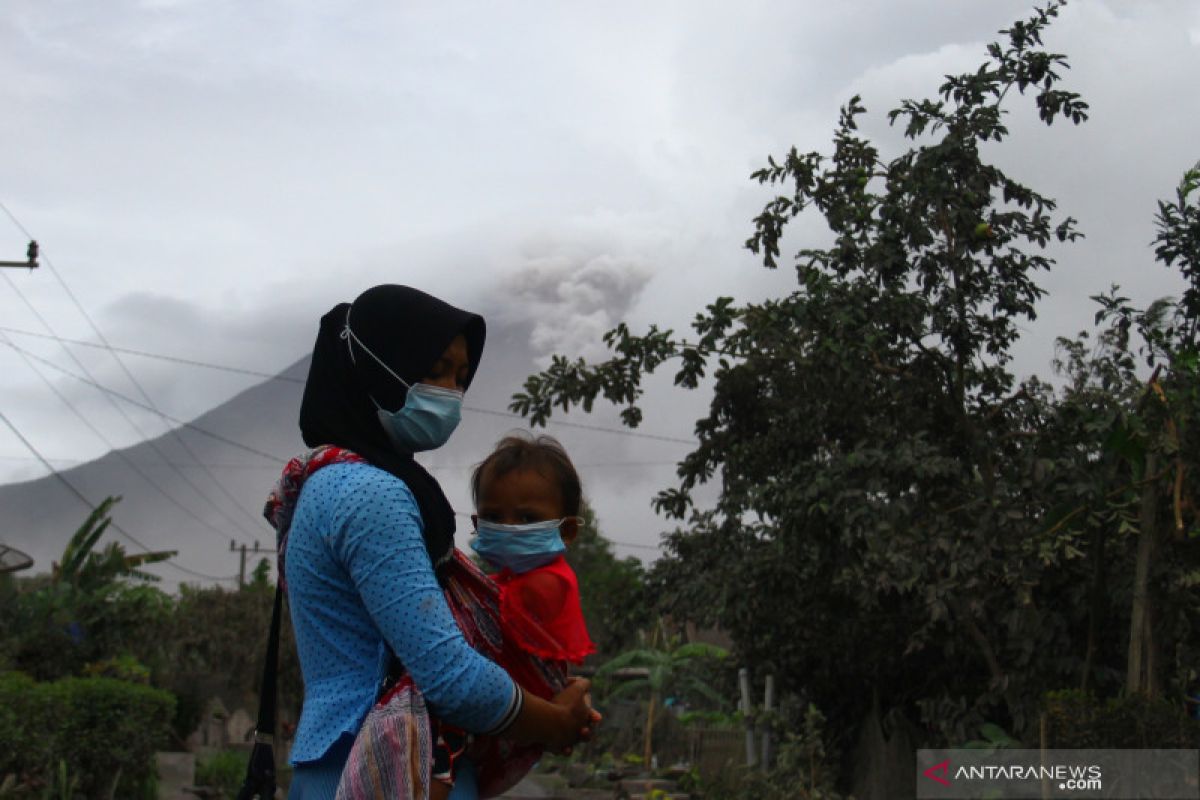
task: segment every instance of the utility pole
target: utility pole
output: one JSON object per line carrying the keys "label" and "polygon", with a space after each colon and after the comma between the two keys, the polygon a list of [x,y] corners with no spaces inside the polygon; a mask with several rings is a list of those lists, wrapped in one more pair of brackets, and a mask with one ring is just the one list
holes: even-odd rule
{"label": "utility pole", "polygon": [[38,259],[38,253],[39,249],[36,241],[30,241],[27,250],[27,261],[0,261],[0,267],[25,268],[32,270],[39,266]]}
{"label": "utility pole", "polygon": [[240,557],[240,562],[238,584],[240,588],[245,586],[245,573],[247,553],[270,555],[278,552],[275,550],[261,549],[258,540],[255,541],[252,549],[244,543],[239,546],[233,539],[230,543],[230,551],[239,553]]}

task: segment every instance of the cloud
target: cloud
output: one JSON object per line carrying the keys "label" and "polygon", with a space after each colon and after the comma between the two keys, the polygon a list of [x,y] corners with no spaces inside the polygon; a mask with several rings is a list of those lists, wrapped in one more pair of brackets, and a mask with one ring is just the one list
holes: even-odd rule
{"label": "cloud", "polygon": [[644,260],[605,253],[588,252],[587,248],[560,243],[528,258],[504,283],[510,301],[533,321],[531,344],[541,366],[548,364],[550,355],[557,353],[593,359],[602,358],[607,352],[601,341],[602,335],[620,322],[651,275],[651,268]]}
{"label": "cloud", "polygon": [[[653,322],[679,330],[717,294],[757,300],[795,287],[792,270],[766,271],[741,247],[764,203],[784,188],[754,185],[748,173],[792,146],[828,152],[838,106],[861,91],[872,114],[863,131],[889,147],[902,145],[881,116],[901,97],[931,95],[944,73],[976,65],[999,28],[1030,14],[1029,0],[820,3],[771,0],[580,4],[339,4],[269,0],[250,7],[227,0],[120,0],[100,6],[18,0],[0,21],[0,141],[22,157],[0,163],[1,200],[18,215],[113,344],[274,372],[308,352],[322,312],[377,282],[414,284],[495,321],[486,367],[514,382],[525,376],[529,352],[603,356],[598,335],[624,319],[638,332]],[[1089,295],[1119,280],[1141,299],[1167,293],[1176,279],[1151,261],[1152,209],[1196,158],[1194,132],[1200,125],[1191,78],[1200,71],[1196,10],[1179,2],[1088,1],[1069,4],[1046,42],[1072,59],[1066,83],[1093,104],[1087,126],[1043,128],[1030,113],[1013,113],[1013,139],[995,151],[1003,166],[1076,216],[1089,239],[1055,252],[1061,266],[1042,280],[1050,294],[1021,346],[1021,370],[1045,372],[1052,338],[1090,323]],[[100,448],[19,359],[0,347],[7,412],[53,458],[91,458]],[[254,380],[131,357],[126,362],[165,411],[184,419],[226,399]],[[705,397],[672,390],[669,372],[648,382],[645,431],[686,437]],[[48,271],[12,276],[37,310],[65,337],[94,336]],[[571,444],[596,462],[668,461],[687,447],[594,441],[581,432]],[[135,436],[102,396],[61,376],[50,379],[119,443]],[[616,507],[642,472],[599,466],[589,482]],[[784,255],[824,241],[820,215],[807,213],[791,223]],[[77,350],[101,380],[135,394],[120,368],[101,351]],[[38,320],[1,284],[5,325],[40,331]],[[0,225],[0,258],[25,252],[26,236]],[[644,533],[658,523],[622,509],[601,515]],[[29,458],[21,444],[2,431],[2,456]],[[58,345],[24,342],[68,367]],[[486,418],[479,441],[494,439],[497,417]],[[610,424],[605,410],[579,422]]]}

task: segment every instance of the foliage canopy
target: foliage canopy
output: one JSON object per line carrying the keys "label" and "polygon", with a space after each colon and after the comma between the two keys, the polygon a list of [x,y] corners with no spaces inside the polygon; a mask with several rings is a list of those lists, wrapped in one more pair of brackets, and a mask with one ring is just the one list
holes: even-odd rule
{"label": "foliage canopy", "polygon": [[[1035,722],[1043,692],[1071,685],[1113,691],[1120,686],[1121,620],[1127,618],[1135,578],[1114,566],[1133,562],[1140,504],[1160,502],[1158,472],[1147,468],[1144,453],[1162,447],[1162,419],[1148,417],[1127,331],[1139,324],[1148,337],[1156,327],[1134,310],[1101,333],[1095,350],[1086,338],[1064,341],[1061,358],[1068,386],[1060,393],[1034,378],[1019,383],[1009,368],[1012,346],[1043,293],[1037,278],[1052,266],[1046,247],[1081,235],[1055,203],[984,157],[1008,140],[1007,113],[1012,102],[1028,97],[1043,123],[1086,121],[1089,106],[1061,84],[1067,58],[1043,48],[1043,35],[1063,4],[1052,2],[1004,31],[976,71],[946,78],[934,98],[903,101],[887,115],[911,145],[888,159],[858,129],[866,110],[856,96],[842,109],[830,154],[790,152],[753,173],[754,180],[778,191],[756,218],[747,246],[769,269],[780,267],[785,230],[800,213],[823,216],[832,242],[795,255],[796,288],[762,303],[719,297],[694,318],[691,342],[656,326],[637,336],[624,323],[604,336],[612,358],[595,364],[557,356],[514,397],[511,407],[542,425],[556,409],[590,408],[600,399],[619,405],[626,425],[640,423],[644,376],[676,361],[675,385],[692,390],[709,379],[713,393],[708,415],[696,422],[697,447],[678,466],[679,483],[656,496],[656,509],[686,524],[669,536],[652,578],[671,611],[730,630],[744,660],[774,672],[816,702],[847,738],[873,697],[922,719],[942,742],[961,742],[991,718],[1023,736]],[[1160,206],[1159,258],[1195,281],[1197,218],[1183,188],[1176,203]],[[1141,461],[1116,454],[1119,421],[1137,417],[1145,447]],[[1178,308],[1187,320],[1160,339],[1163,353],[1179,353],[1179,331],[1194,336],[1194,288]],[[721,494],[713,509],[695,509],[692,490],[718,480]],[[1192,574],[1186,560],[1155,562],[1179,576]],[[1198,607],[1194,593],[1186,592],[1173,609]]]}

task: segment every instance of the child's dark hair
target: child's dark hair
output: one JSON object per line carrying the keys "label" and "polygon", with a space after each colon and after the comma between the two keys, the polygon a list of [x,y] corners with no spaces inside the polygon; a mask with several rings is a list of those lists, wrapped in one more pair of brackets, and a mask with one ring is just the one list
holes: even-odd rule
{"label": "child's dark hair", "polygon": [[491,454],[474,469],[471,481],[472,499],[477,507],[484,477],[492,479],[523,469],[534,469],[546,478],[555,482],[559,488],[565,517],[579,516],[582,502],[582,490],[580,478],[564,448],[556,439],[548,435],[533,436],[525,432],[514,432],[500,440]]}

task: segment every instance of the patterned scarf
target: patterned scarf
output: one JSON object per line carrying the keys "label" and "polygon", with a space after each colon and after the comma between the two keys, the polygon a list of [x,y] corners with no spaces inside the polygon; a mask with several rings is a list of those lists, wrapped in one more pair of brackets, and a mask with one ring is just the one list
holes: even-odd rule
{"label": "patterned scarf", "polygon": [[366,461],[362,457],[347,449],[325,444],[290,460],[285,467],[281,476],[270,493],[264,507],[263,514],[277,533],[278,574],[280,583],[287,592],[285,565],[286,546],[293,516],[303,485],[310,476],[320,468],[336,463]]}

